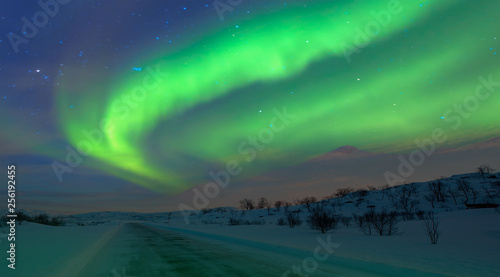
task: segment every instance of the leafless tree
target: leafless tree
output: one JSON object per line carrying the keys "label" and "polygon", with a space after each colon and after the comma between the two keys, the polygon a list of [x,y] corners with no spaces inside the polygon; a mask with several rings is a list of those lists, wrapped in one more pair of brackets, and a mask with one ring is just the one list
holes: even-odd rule
{"label": "leafless tree", "polygon": [[398,230],[397,225],[400,220],[398,215],[396,211],[390,212],[384,211],[380,212],[376,212],[372,210],[362,215],[355,217],[357,226],[363,233],[367,235],[371,235],[374,230],[381,236],[389,236],[395,234]]}
{"label": "leafless tree", "polygon": [[272,206],[270,201],[268,201],[265,206],[267,209],[268,215],[270,215],[270,211]]}
{"label": "leafless tree", "polygon": [[396,194],[394,194],[391,198],[393,205],[396,209],[400,208],[404,210],[404,219],[410,220],[414,218],[413,217],[414,212],[418,207],[420,201],[416,199],[413,199],[416,194],[416,188],[414,184],[408,185],[403,185]]}
{"label": "leafless tree", "polygon": [[308,209],[309,213],[311,210],[311,204],[315,203],[316,201],[317,203],[317,198],[313,196],[309,197],[307,197],[303,198],[300,202],[300,204],[304,205],[305,204],[307,209]]}
{"label": "leafless tree", "polygon": [[289,202],[285,202],[283,207],[284,207],[285,214],[286,213],[288,213],[289,207],[290,209],[291,203]]}
{"label": "leafless tree", "polygon": [[362,188],[361,188],[357,190],[356,191],[355,193],[359,200],[359,198],[364,198],[368,196],[369,192],[369,190]]}
{"label": "leafless tree", "polygon": [[457,205],[457,197],[461,194],[459,194],[458,190],[454,189],[450,186],[448,186],[447,191],[448,195],[450,195],[454,201],[455,205]]}
{"label": "leafless tree", "polygon": [[428,183],[428,187],[429,191],[435,195],[435,197],[436,201],[441,202],[445,202],[446,200],[446,195],[447,187],[445,183],[440,180],[436,180]]}
{"label": "leafless tree", "polygon": [[432,204],[431,205],[433,209],[435,208],[434,203],[436,201],[436,197],[435,194],[431,193],[428,194],[423,197]]}
{"label": "leafless tree", "polygon": [[364,214],[357,216],[358,215],[353,215],[356,226],[360,231],[366,235],[371,235],[372,233],[372,226],[371,222],[373,221],[372,216],[373,218],[374,213],[370,213],[368,212]]}
{"label": "leafless tree", "polygon": [[397,224],[399,221],[399,219],[396,211],[390,212],[383,211],[379,213],[375,213],[373,217],[372,216],[373,221],[372,223],[374,227],[377,231],[380,236],[384,236],[385,235],[389,236],[394,234],[398,231]]}
{"label": "leafless tree", "polygon": [[497,170],[493,168],[488,164],[481,164],[477,169],[478,174],[482,176],[484,176],[486,174],[490,174],[495,172]]}
{"label": "leafless tree", "polygon": [[473,203],[471,204],[475,204],[478,197],[479,197],[480,193],[479,191],[473,188],[471,188],[471,192],[473,200]]}
{"label": "leafless tree", "polygon": [[487,186],[483,185],[481,186],[485,193],[487,195],[489,199],[488,201],[492,201],[490,202],[495,203],[494,197],[497,195],[493,194],[496,192],[494,191],[489,190]]}
{"label": "leafless tree", "polygon": [[252,199],[244,198],[244,199],[240,201],[240,207],[245,210],[251,210],[255,209],[255,204],[253,200]]}
{"label": "leafless tree", "polygon": [[320,230],[320,232],[324,234],[328,231],[336,228],[338,223],[338,218],[328,209],[326,205],[322,203],[317,202],[311,205],[310,215],[307,218],[307,222],[310,227],[314,230]]}
{"label": "leafless tree", "polygon": [[301,205],[302,203],[302,199],[301,199],[298,197],[294,199],[293,202],[294,205]]}
{"label": "leafless tree", "polygon": [[437,244],[441,233],[440,228],[439,230],[440,221],[435,215],[433,212],[427,214],[424,218],[424,224],[427,235],[429,238],[432,244]]}
{"label": "leafless tree", "polygon": [[270,202],[264,197],[260,197],[257,204],[259,209],[263,209],[267,207],[267,204]]}
{"label": "leafless tree", "polygon": [[479,195],[479,191],[469,185],[468,182],[467,182],[463,180],[459,180],[458,183],[458,187],[459,189],[462,193],[462,195],[465,199],[464,203],[468,205],[471,198],[474,205]]}
{"label": "leafless tree", "polygon": [[275,201],[274,205],[278,212],[279,212],[281,207],[284,205],[284,201],[280,200],[276,201]]}
{"label": "leafless tree", "polygon": [[352,188],[347,188],[348,187],[344,188],[338,188],[335,194],[336,197],[340,197],[340,198],[345,196],[354,191],[353,190]]}
{"label": "leafless tree", "polygon": [[342,206],[344,205],[343,201],[337,200],[336,200],[332,202],[332,206],[334,209],[335,212],[335,207],[338,207],[341,212],[342,210]]}
{"label": "leafless tree", "polygon": [[464,203],[468,203],[469,199],[469,195],[471,194],[471,187],[467,181],[463,180],[457,180],[457,188],[461,193],[465,200],[464,199]]}
{"label": "leafless tree", "polygon": [[374,191],[378,190],[377,187],[371,185],[367,185],[367,189],[370,191]]}
{"label": "leafless tree", "polygon": [[296,210],[298,211],[286,212],[285,215],[285,220],[287,224],[290,228],[293,228],[302,224],[302,220],[300,218],[300,210]]}
{"label": "leafless tree", "polygon": [[330,201],[332,202],[328,202],[332,208],[332,212],[335,213],[336,213],[336,209],[337,205],[335,201]]}

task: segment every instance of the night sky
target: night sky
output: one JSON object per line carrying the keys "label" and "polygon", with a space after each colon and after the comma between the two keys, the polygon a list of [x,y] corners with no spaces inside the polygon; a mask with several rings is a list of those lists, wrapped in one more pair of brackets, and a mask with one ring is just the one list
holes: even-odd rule
{"label": "night sky", "polygon": [[[1,19],[0,104],[0,158],[3,166],[14,163],[18,169],[19,208],[69,213],[100,210],[163,211],[176,208],[178,203],[192,204],[193,186],[201,191],[222,171],[231,178],[209,205],[237,205],[240,198],[266,196],[275,200],[307,195],[325,196],[341,186],[383,185],[394,174],[399,182],[423,181],[445,175],[472,172],[482,162],[500,168],[499,150],[500,60],[498,55],[500,36],[500,4],[496,1],[252,1],[248,0],[218,1],[63,1],[47,0],[48,6],[42,7],[35,1],[1,1],[0,6]],[[422,152],[424,158],[407,177],[397,172],[402,160],[413,161]]]}

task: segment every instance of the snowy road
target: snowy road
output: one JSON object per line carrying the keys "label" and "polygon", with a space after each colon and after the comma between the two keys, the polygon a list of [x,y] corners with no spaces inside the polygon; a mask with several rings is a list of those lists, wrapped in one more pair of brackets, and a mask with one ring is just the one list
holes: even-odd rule
{"label": "snowy road", "polygon": [[[253,253],[248,253],[237,251],[185,237],[173,232],[149,226],[130,223],[132,224],[124,224],[112,240],[100,251],[78,276],[172,276],[280,276],[289,269],[285,265],[286,260],[269,260],[270,256],[258,256]],[[322,272],[318,269],[318,274],[325,276],[335,276],[333,272]]]}
{"label": "snowy road", "polygon": [[[305,251],[287,249],[272,247],[254,247],[247,245],[240,245],[222,244],[203,239],[197,239],[193,236],[138,223],[123,224],[114,236],[98,251],[77,276],[111,276],[115,277],[150,276],[289,276],[300,276],[293,274],[283,274],[295,266],[301,265],[304,259],[314,255]],[[382,265],[368,266],[362,262],[358,268],[346,266],[331,256],[328,260],[318,263],[318,267],[309,276],[431,276],[435,275],[416,272],[407,272],[403,275],[400,268],[388,270],[393,274],[387,274]],[[372,271],[385,272],[384,274],[377,274]]]}

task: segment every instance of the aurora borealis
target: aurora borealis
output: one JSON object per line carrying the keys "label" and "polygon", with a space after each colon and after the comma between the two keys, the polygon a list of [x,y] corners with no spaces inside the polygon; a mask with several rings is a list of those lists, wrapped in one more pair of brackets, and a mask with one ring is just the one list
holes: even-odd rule
{"label": "aurora borealis", "polygon": [[[58,53],[55,61],[43,60],[52,70],[51,87],[42,100],[50,111],[50,134],[43,144],[27,143],[29,128],[23,128],[25,150],[59,161],[64,178],[74,173],[65,162],[66,146],[79,150],[84,166],[157,192],[176,194],[206,182],[210,172],[224,170],[228,162],[235,161],[243,170],[234,180],[242,181],[268,172],[300,164],[348,144],[364,151],[384,154],[405,153],[418,148],[414,141],[428,139],[436,128],[444,129],[447,139],[439,148],[454,148],[498,137],[498,118],[500,70],[498,66],[499,4],[494,1],[403,1],[291,1],[271,3],[264,1],[242,1],[220,19],[212,2],[198,1],[188,4],[181,1],[150,3],[128,1],[122,6],[112,1],[105,4],[67,3],[53,20],[50,28],[23,47],[37,53]],[[276,111],[293,115],[288,124],[275,119]],[[70,28],[61,24],[71,16],[76,16]],[[57,50],[42,43],[51,39],[51,44],[63,44]],[[15,141],[17,136],[6,134],[5,140]],[[4,50],[10,47],[9,40],[3,39]],[[15,61],[16,55],[11,52],[9,61]],[[17,84],[17,88],[27,91],[28,87]],[[22,83],[22,76],[10,79]],[[86,13],[73,15],[80,8]],[[2,107],[2,117],[9,113]]]}

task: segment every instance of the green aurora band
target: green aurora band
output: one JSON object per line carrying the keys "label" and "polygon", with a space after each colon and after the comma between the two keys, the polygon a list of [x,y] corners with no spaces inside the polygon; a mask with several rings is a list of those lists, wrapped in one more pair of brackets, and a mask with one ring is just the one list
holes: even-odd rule
{"label": "green aurora band", "polygon": [[[238,178],[246,178],[272,169],[300,163],[344,145],[352,145],[363,150],[385,152],[408,151],[417,147],[413,140],[430,138],[434,129],[442,127],[448,139],[441,147],[451,147],[499,135],[497,130],[499,98],[496,91],[467,117],[461,116],[461,124],[456,128],[458,112],[452,106],[472,96],[480,83],[478,76],[500,80],[498,57],[490,48],[495,48],[499,4],[491,1],[481,4],[464,1],[432,1],[428,4],[408,0],[400,2],[400,12],[392,13],[380,30],[365,27],[376,21],[373,14],[388,13],[388,1],[350,2],[339,6],[325,0],[308,6],[290,4],[281,11],[262,12],[235,24],[229,20],[214,23],[204,35],[174,51],[161,50],[143,57],[144,63],[140,72],[123,72],[113,78],[97,80],[94,85],[62,79],[61,89],[58,93],[61,127],[74,148],[89,138],[81,131],[97,130],[104,119],[107,123],[102,141],[93,145],[89,153],[92,158],[87,164],[153,190],[169,193],[176,193],[198,184],[207,178],[209,170],[223,170],[229,160],[237,161],[244,170]],[[240,144],[269,127],[275,109],[281,111],[285,108],[294,118],[282,131],[273,133],[272,140],[250,164],[238,148]],[[99,96],[69,93],[70,90],[102,92]],[[365,35],[370,36],[368,45],[355,45]],[[79,109],[68,109],[69,103],[78,103]],[[144,78],[154,88],[145,90]],[[344,56],[351,51],[349,63]]]}

